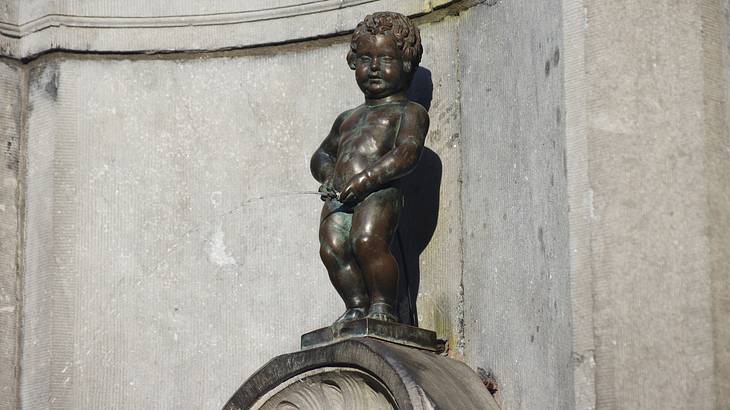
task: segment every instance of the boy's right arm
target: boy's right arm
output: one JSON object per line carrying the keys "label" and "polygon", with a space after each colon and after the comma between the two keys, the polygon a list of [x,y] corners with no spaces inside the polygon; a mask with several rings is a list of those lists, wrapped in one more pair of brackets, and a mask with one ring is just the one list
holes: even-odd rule
{"label": "boy's right arm", "polygon": [[318,182],[324,184],[330,181],[333,175],[340,135],[339,130],[342,123],[350,111],[346,111],[338,116],[333,125],[328,135],[313,155],[310,162],[310,169],[313,176]]}

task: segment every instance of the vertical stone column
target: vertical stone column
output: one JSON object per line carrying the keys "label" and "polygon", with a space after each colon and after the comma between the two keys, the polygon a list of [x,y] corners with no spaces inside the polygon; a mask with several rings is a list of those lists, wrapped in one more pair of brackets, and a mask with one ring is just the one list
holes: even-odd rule
{"label": "vertical stone column", "polygon": [[573,407],[571,359],[567,184],[565,157],[561,24],[559,2],[526,0],[490,3],[474,7],[464,13],[459,40],[462,119],[463,185],[462,191],[463,227],[465,352],[468,364],[494,372],[499,383],[505,409],[567,409]]}
{"label": "vertical stone column", "polygon": [[727,123],[727,1],[677,3],[668,1],[643,2],[626,0],[610,2],[587,0],[562,2],[566,29],[566,90],[569,185],[571,209],[571,265],[577,357],[576,390],[579,403],[590,404],[594,392],[596,408],[717,408],[727,402],[728,356],[728,265],[730,258],[728,175],[730,156]]}
{"label": "vertical stone column", "polygon": [[22,360],[20,404],[23,408],[79,408],[72,398],[75,380],[78,370],[75,363],[79,329],[89,323],[83,323],[76,317],[78,266],[78,232],[83,223],[80,218],[75,181],[80,160],[77,151],[77,127],[76,85],[80,79],[74,70],[61,70],[59,61],[33,67],[29,70],[26,143],[27,149],[24,193],[25,199],[25,216],[23,258],[23,277]]}
{"label": "vertical stone column", "polygon": [[706,225],[709,243],[713,333],[715,408],[730,403],[730,130],[730,105],[727,100],[730,96],[730,3],[726,0],[704,0],[702,4],[702,16],[703,86],[705,162],[704,174],[706,179],[708,216]]}
{"label": "vertical stone column", "polygon": [[569,208],[569,239],[572,329],[573,333],[573,365],[575,404],[576,409],[595,409],[595,345],[593,327],[593,296],[591,268],[591,249],[592,193],[587,171],[589,154],[586,136],[586,113],[585,106],[587,85],[585,81],[585,39],[583,34],[585,27],[585,12],[582,1],[564,1],[562,6],[564,31],[563,46],[565,102],[566,154]]}
{"label": "vertical stone column", "polygon": [[20,150],[21,94],[22,71],[18,64],[0,60],[0,125],[0,209],[0,364],[0,409],[14,409],[16,405],[17,391],[19,320],[20,311],[19,288],[19,228],[21,219],[19,187]]}

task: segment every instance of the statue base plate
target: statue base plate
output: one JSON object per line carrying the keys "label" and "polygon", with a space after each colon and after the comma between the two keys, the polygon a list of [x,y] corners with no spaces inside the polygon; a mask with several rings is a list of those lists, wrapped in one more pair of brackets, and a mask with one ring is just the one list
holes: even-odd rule
{"label": "statue base plate", "polygon": [[443,351],[444,345],[437,340],[436,333],[432,331],[398,323],[366,318],[339,323],[307,333],[301,336],[301,350],[329,345],[345,339],[360,337],[368,337],[382,340],[397,344],[435,352]]}

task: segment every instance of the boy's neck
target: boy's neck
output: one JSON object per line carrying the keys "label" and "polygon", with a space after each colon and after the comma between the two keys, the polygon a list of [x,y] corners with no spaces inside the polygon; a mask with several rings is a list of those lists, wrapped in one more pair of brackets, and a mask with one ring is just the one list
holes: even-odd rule
{"label": "boy's neck", "polygon": [[400,92],[398,93],[392,94],[388,96],[380,98],[368,98],[366,97],[365,101],[367,105],[372,106],[384,104],[388,103],[397,102],[407,101],[407,98],[405,92]]}

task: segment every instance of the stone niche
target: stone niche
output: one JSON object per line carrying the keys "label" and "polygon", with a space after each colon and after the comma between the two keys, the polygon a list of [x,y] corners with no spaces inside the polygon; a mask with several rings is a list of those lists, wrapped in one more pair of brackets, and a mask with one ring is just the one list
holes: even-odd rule
{"label": "stone niche", "polygon": [[[333,321],[342,306],[317,256],[318,197],[289,195],[318,187],[308,173],[308,160],[339,113],[362,102],[346,62],[347,34],[367,12],[388,9],[416,16],[427,49],[411,95],[429,109],[431,124],[420,173],[422,179],[439,181],[437,190],[417,192],[432,209],[423,217],[404,217],[409,270],[418,274],[418,323],[448,342],[450,355],[496,376],[504,401],[528,408],[571,408],[572,392],[567,200],[566,193],[560,1],[506,1],[336,0],[265,3],[218,1],[203,2],[97,1],[35,1],[14,2],[0,27],[3,54],[23,61],[6,70],[9,107],[20,143],[18,174],[9,173],[7,192],[19,192],[20,229],[11,213],[2,238],[21,238],[9,253],[2,283],[14,284],[21,277],[21,304],[0,312],[22,327],[22,337],[9,336],[10,349],[21,352],[17,396],[23,408],[220,408],[237,388],[271,358],[299,350],[299,336]],[[340,380],[376,387],[357,371]],[[17,377],[12,369],[0,369],[4,381]]]}

